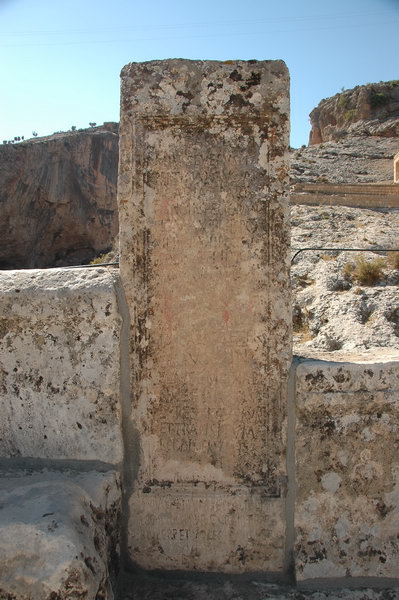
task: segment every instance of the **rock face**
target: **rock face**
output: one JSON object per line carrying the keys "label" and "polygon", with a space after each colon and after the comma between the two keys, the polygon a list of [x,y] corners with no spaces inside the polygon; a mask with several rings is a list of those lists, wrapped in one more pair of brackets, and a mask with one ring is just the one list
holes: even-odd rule
{"label": "rock face", "polygon": [[[394,254],[385,256],[372,251],[366,253],[342,252],[331,253],[321,250],[300,253],[295,260],[291,272],[294,300],[294,349],[297,354],[305,355],[326,352],[337,354],[341,351],[352,352],[399,349],[399,304],[398,300],[399,264]],[[307,247],[385,248],[399,248],[397,233],[399,225],[399,212],[396,208],[381,212],[375,210],[341,207],[313,206],[291,206],[292,250]],[[362,261],[376,265],[375,279],[365,280],[360,276],[371,270]],[[352,269],[358,265],[358,272]]]}
{"label": "rock face", "polygon": [[88,262],[100,253],[109,249],[118,229],[116,194],[118,163],[118,124],[110,123],[104,126],[82,131],[57,134],[53,136],[31,140],[14,145],[0,145],[0,205],[1,209],[0,226],[0,269],[73,265]]}
{"label": "rock face", "polygon": [[316,108],[310,113],[311,129],[309,144],[313,145],[328,141],[336,141],[348,136],[360,136],[399,137],[399,80],[361,86],[357,86],[351,90],[347,90],[330,98],[322,100]]}
{"label": "rock face", "polygon": [[310,135],[309,147],[303,147],[292,152],[290,177],[292,183],[329,183],[340,184],[393,182],[393,159],[399,148],[399,81],[358,86],[327,99],[322,100],[310,115],[312,129]]}

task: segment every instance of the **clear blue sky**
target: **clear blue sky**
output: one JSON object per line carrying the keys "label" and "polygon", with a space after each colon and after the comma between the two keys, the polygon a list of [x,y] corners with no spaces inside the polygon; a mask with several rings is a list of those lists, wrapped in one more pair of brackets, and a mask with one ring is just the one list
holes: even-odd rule
{"label": "clear blue sky", "polygon": [[307,142],[309,130],[308,113],[323,98],[359,84],[384,80],[399,79],[399,0],[203,0],[199,2],[186,0],[0,0],[0,83],[0,141],[20,135],[31,138],[32,130],[44,135],[73,126],[87,127],[89,122],[119,121],[119,72],[127,62],[178,57],[194,59],[284,59],[291,73],[292,146],[297,147]]}

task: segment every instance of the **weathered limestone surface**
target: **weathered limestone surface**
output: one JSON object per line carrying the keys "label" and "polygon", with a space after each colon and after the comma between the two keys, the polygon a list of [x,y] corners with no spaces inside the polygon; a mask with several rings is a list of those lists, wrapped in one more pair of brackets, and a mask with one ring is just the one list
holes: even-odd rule
{"label": "weathered limestone surface", "polygon": [[84,269],[8,271],[0,272],[0,414],[0,457],[27,457],[92,460],[117,463],[122,459],[122,442],[120,426],[119,383],[119,345],[121,321],[118,311],[115,289],[118,279],[117,271],[85,268]]}
{"label": "weathered limestone surface", "polygon": [[315,360],[307,360],[298,366],[297,377],[296,471],[297,477],[297,496],[295,513],[296,535],[296,575],[298,580],[350,577],[377,577],[398,578],[399,547],[398,542],[399,502],[399,362],[338,363]]}
{"label": "weathered limestone surface", "polygon": [[1,473],[0,482],[0,598],[16,600],[65,600],[73,598],[84,598],[88,600],[112,600],[114,596],[111,585],[117,563],[118,543],[118,524],[120,509],[120,495],[118,477],[115,472],[59,473],[46,471],[38,473]]}
{"label": "weathered limestone surface", "polygon": [[131,356],[132,360],[132,413],[140,449],[140,463],[132,466],[136,478],[131,503],[129,536],[131,559],[146,568],[186,569],[233,572],[283,570],[284,524],[285,439],[282,427],[285,416],[287,370],[290,359],[290,305],[287,252],[289,244],[287,188],[288,108],[288,73],[282,61],[216,62],[169,60],[128,64],[122,71],[119,190],[121,253],[121,274],[132,318]]}

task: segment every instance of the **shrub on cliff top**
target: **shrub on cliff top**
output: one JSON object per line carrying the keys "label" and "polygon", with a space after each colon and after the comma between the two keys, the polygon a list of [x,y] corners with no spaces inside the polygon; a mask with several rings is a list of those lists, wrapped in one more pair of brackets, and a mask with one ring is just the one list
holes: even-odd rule
{"label": "shrub on cliff top", "polygon": [[398,270],[399,270],[399,252],[391,252],[390,254],[389,252],[388,260],[389,264],[393,269]]}
{"label": "shrub on cliff top", "polygon": [[370,96],[370,104],[372,108],[376,108],[383,105],[388,103],[390,100],[390,95],[383,92],[379,92],[373,91],[372,92]]}

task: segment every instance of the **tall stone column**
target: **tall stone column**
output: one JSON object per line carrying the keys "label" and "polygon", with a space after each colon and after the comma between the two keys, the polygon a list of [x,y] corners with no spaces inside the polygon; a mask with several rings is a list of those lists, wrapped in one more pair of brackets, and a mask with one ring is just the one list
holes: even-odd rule
{"label": "tall stone column", "polygon": [[129,519],[129,549],[132,561],[147,569],[198,570],[236,573],[252,571],[282,572],[284,557],[285,420],[287,375],[291,352],[289,272],[288,176],[289,86],[287,69],[282,61],[204,61],[170,60],[128,64],[122,71],[119,198],[121,253],[121,272],[131,316],[131,383],[132,417],[140,450],[135,469]]}

